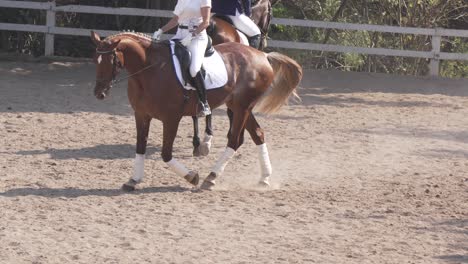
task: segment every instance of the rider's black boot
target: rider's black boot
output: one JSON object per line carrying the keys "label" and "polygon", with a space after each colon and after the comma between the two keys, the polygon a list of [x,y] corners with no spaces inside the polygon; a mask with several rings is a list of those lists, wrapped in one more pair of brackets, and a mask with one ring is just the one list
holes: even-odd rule
{"label": "rider's black boot", "polygon": [[261,38],[261,34],[259,34],[248,38],[249,44],[250,46],[254,48],[259,49]]}
{"label": "rider's black boot", "polygon": [[204,117],[211,114],[211,111],[209,106],[208,103],[206,95],[206,89],[203,76],[202,75],[200,71],[199,71],[194,78],[194,82],[195,88],[196,88],[200,103],[202,107],[201,111],[196,115],[199,117]]}

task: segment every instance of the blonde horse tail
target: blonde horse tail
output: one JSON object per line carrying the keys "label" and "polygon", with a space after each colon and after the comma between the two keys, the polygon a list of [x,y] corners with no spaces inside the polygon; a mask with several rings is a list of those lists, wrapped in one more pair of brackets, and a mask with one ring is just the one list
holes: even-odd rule
{"label": "blonde horse tail", "polygon": [[288,98],[292,96],[297,99],[300,99],[296,92],[296,88],[299,84],[302,78],[302,67],[294,60],[285,55],[275,52],[267,53],[267,57],[274,71],[274,79],[269,89],[257,105],[257,110],[263,113],[273,113],[280,109],[280,107],[287,103]]}

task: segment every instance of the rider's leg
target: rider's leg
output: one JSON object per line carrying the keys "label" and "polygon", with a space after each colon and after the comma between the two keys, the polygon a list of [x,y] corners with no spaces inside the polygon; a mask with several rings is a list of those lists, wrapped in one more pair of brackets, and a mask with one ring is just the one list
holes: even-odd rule
{"label": "rider's leg", "polygon": [[202,106],[202,110],[198,114],[198,116],[205,116],[211,114],[206,95],[206,89],[203,76],[200,71],[203,62],[204,54],[208,42],[208,38],[205,31],[204,31],[195,37],[187,48],[189,49],[192,55],[192,59],[190,67],[190,74],[194,79],[194,83],[200,102]]}
{"label": "rider's leg", "polygon": [[237,13],[237,16],[228,16],[232,19],[234,26],[245,34],[246,34],[249,40],[249,44],[253,47],[258,49],[260,42],[261,36],[261,32],[257,25],[248,17],[244,14],[241,14]]}

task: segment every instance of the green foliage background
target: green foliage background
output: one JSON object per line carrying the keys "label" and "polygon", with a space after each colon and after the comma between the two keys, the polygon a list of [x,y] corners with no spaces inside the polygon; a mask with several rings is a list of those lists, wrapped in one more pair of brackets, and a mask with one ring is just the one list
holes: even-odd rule
{"label": "green foliage background", "polygon": [[[437,27],[468,30],[468,2],[464,0],[315,0],[272,0],[274,17],[367,24],[430,28]],[[430,36],[383,33],[374,32],[318,29],[272,25],[269,35],[272,39],[330,44],[426,51],[432,50]],[[354,54],[291,50],[279,50],[297,59],[305,68],[336,68],[341,70],[392,73],[414,75],[427,75],[429,60],[422,59]],[[168,19],[140,17],[66,13],[58,13],[57,26],[117,30],[129,29],[144,32],[152,32]],[[0,31],[0,50],[30,54],[40,56],[44,49],[44,34]],[[77,4],[102,6],[131,7],[172,10],[176,0],[65,0],[58,0],[57,5]],[[66,56],[89,57],[94,49],[87,37],[56,36],[56,55]],[[0,22],[45,25],[45,12],[33,10],[0,8]],[[442,61],[441,76],[452,77],[468,77],[468,62],[458,61]],[[463,53],[468,52],[468,38],[444,38],[442,44],[441,51]]]}

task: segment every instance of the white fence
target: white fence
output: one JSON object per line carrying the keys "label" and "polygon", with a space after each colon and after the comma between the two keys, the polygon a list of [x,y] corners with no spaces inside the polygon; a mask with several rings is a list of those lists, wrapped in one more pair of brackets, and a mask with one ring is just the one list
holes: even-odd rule
{"label": "white fence", "polygon": [[[433,29],[427,28],[402,27],[356,24],[330,22],[290,19],[272,18],[272,24],[304,27],[349,30],[373,31],[380,32],[406,34],[428,35],[432,37],[432,51],[420,51],[377,48],[347,46],[286,41],[270,40],[268,44],[271,47],[332,52],[357,53],[375,55],[409,57],[430,59],[430,75],[439,76],[439,70],[440,60],[461,60],[468,61],[468,54],[440,52],[440,48],[442,37],[461,37],[468,38],[468,30],[456,30],[437,28]],[[89,36],[91,29],[57,27],[55,22],[56,20],[56,12],[64,12],[87,13],[113,15],[123,15],[157,17],[172,17],[172,11],[161,10],[128,8],[118,8],[76,5],[56,6],[55,1],[43,3],[38,2],[18,1],[0,0],[0,7],[9,8],[17,8],[43,10],[47,12],[46,25],[32,25],[4,23],[0,23],[0,30],[16,31],[39,32],[45,34],[45,55],[54,55],[54,34],[65,35]],[[96,30],[101,35],[106,36],[117,33],[117,31],[112,31]]]}

